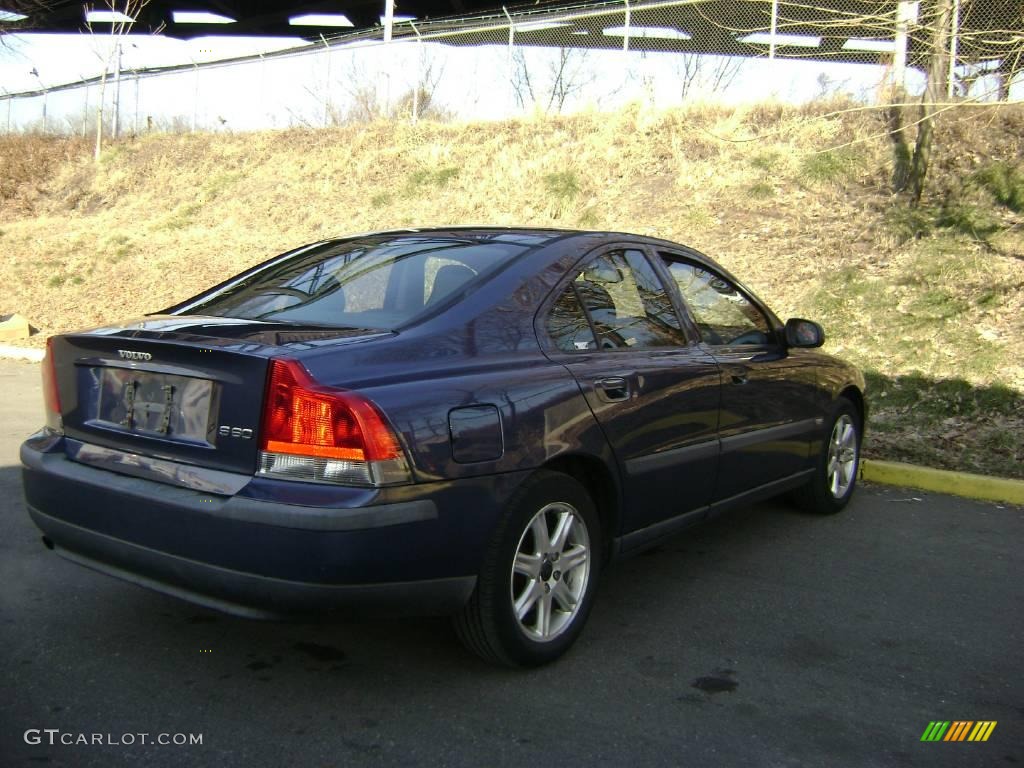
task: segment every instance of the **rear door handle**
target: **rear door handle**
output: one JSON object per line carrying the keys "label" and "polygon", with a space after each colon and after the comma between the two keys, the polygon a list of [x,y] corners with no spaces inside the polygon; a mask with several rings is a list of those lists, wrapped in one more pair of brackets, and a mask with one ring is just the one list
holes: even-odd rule
{"label": "rear door handle", "polygon": [[608,377],[596,381],[595,386],[600,396],[608,402],[618,402],[628,400],[630,394],[628,381],[622,377]]}

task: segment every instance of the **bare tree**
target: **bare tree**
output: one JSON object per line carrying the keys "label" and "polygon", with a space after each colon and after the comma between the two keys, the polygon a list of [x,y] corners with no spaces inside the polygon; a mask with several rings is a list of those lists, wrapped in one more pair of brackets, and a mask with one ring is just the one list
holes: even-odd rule
{"label": "bare tree", "polygon": [[691,53],[684,53],[674,59],[673,68],[678,79],[681,99],[685,100],[696,91],[702,91],[711,94],[721,93],[728,89],[742,71],[744,59],[737,57],[730,57]]}
{"label": "bare tree", "polygon": [[524,109],[539,105],[546,113],[562,113],[567,101],[579,94],[596,79],[597,75],[588,65],[589,52],[581,49],[562,47],[554,50],[550,59],[541,67],[531,70],[524,48],[520,47],[513,51],[512,85],[517,103]]}
{"label": "bare tree", "polygon": [[[100,160],[104,130],[104,103],[107,80],[111,67],[115,67],[115,78],[120,79],[120,63],[123,39],[131,30],[137,18],[148,4],[149,0],[105,0],[103,7],[86,6],[86,28],[96,43],[94,50],[102,63],[96,118],[96,139],[94,153],[94,161]],[[110,27],[108,35],[97,33],[89,19],[90,14],[98,10],[110,14]],[[159,34],[163,27],[153,30],[153,34]]]}

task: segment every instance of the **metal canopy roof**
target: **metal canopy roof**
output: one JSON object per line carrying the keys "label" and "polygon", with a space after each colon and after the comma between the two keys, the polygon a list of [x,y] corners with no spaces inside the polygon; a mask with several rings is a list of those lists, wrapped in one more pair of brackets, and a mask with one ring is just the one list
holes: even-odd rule
{"label": "metal canopy roof", "polygon": [[[396,0],[395,16],[415,18],[414,24],[395,23],[394,38],[421,36],[454,45],[508,44],[509,15],[515,23],[515,44],[587,48],[622,48],[623,35],[609,34],[609,27],[622,23],[623,0],[594,3],[548,0],[503,9],[500,0]],[[295,37],[310,40],[325,38],[362,39],[380,37],[384,0],[344,0],[294,3],[271,0],[238,3],[231,0],[150,0],[133,24],[132,31],[186,38],[206,35]],[[629,5],[631,26],[680,30],[676,38],[631,34],[628,43],[631,50],[668,51],[750,56],[766,53],[765,41],[744,41],[745,33],[762,33],[771,27],[771,2],[767,0],[633,0]],[[882,49],[864,50],[850,44],[859,41],[891,41],[897,0],[817,0],[803,3],[783,0],[784,25],[775,48],[778,57],[877,63]],[[967,36],[960,45],[961,59],[993,59],[993,48],[1006,52],[1022,39],[1022,6],[1019,0],[988,0],[965,5],[959,28],[985,34]],[[19,26],[39,32],[77,32],[85,28],[86,9],[103,10],[105,4],[60,0],[0,0],[0,8],[30,14]],[[351,28],[328,25],[291,25],[288,19],[302,15],[342,13],[353,23]],[[233,23],[176,23],[174,11],[206,12],[233,19]],[[926,36],[910,33],[908,55],[912,62],[927,50]],[[816,45],[787,45],[786,36],[820,37]],[[571,20],[545,28],[542,19]],[[921,14],[925,14],[935,0],[921,0]],[[109,29],[110,24],[93,23],[94,30]]]}

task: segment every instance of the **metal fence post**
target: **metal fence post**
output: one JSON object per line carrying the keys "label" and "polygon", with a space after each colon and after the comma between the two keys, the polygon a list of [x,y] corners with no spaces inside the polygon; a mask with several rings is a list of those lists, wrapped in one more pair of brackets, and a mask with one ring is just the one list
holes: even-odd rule
{"label": "metal fence post", "polygon": [[325,48],[326,65],[323,106],[323,127],[327,127],[329,123],[330,90],[331,72],[331,55],[330,46],[321,32],[320,38]]}
{"label": "metal fence post", "polygon": [[770,27],[769,38],[769,61],[774,62],[776,50],[776,42],[778,19],[778,0],[772,0]]}
{"label": "metal fence post", "polygon": [[629,0],[625,0],[624,26],[623,43],[623,51],[628,53],[629,47],[630,30],[631,22],[631,10]]}
{"label": "metal fence post", "polygon": [[383,41],[386,43],[391,42],[393,32],[394,10],[394,0],[385,0],[384,21],[384,34]]}
{"label": "metal fence post", "polygon": [[135,74],[135,100],[134,111],[133,134],[138,137],[139,131],[139,113],[140,91],[140,78],[137,68]]}
{"label": "metal fence post", "polygon": [[413,97],[411,119],[412,124],[416,124],[418,120],[419,104],[419,95],[422,77],[422,69],[425,58],[425,54],[423,46],[423,41],[419,31],[413,22],[409,22],[417,38],[417,52],[418,56],[417,60],[416,77],[413,86]]}
{"label": "metal fence post", "polygon": [[199,68],[195,61],[192,61],[195,75],[194,81],[193,112],[191,124],[191,132],[195,133],[197,126],[197,119],[199,104],[199,89],[200,85],[199,74]]}
{"label": "metal fence post", "polygon": [[916,21],[918,4],[915,0],[900,0],[897,5],[896,14],[895,46],[893,62],[893,86],[903,90],[905,86],[909,27],[910,21]]}
{"label": "metal fence post", "polygon": [[513,48],[514,44],[514,24],[511,16],[504,5],[502,9],[508,21],[508,50],[507,61],[509,92],[509,117],[515,111],[515,89]]}
{"label": "metal fence post", "polygon": [[84,138],[87,134],[87,127],[89,115],[89,104],[90,88],[84,76],[83,77],[80,72],[80,79],[84,86],[84,101],[82,123],[82,137]]}
{"label": "metal fence post", "polygon": [[118,41],[115,62],[115,85],[112,136],[115,139],[119,138],[120,122],[120,102],[121,80],[122,46]]}

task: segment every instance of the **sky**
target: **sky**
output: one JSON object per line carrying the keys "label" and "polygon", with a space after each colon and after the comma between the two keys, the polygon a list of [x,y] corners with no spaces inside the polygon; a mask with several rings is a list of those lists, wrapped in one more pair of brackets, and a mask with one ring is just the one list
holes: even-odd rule
{"label": "sky", "polygon": [[[4,36],[0,48],[0,88],[13,92],[60,84],[99,74],[110,46],[110,35],[103,33],[92,35],[84,32],[78,35],[34,34],[12,34]],[[241,55],[280,50],[306,44],[301,38],[205,37],[183,40],[151,35],[129,35],[124,38],[123,68],[159,66],[209,61]],[[34,68],[39,76],[31,74]]]}
{"label": "sky", "polygon": [[[435,84],[435,101],[460,119],[492,119],[528,112],[544,104],[521,103],[511,83],[516,66],[528,66],[532,80],[543,92],[545,75],[554,70],[558,49],[523,46],[518,64],[511,61],[504,46],[462,47],[434,43],[396,42],[387,47],[380,43],[333,47],[332,53],[274,58],[247,64],[134,80],[128,75],[123,87],[119,114],[122,124],[136,130],[154,121],[218,130],[239,130],[325,124],[329,113],[343,114],[360,92],[370,89],[378,100],[394,102],[411,92],[416,82],[429,74]],[[859,100],[872,101],[887,73],[880,66],[762,58],[745,59],[732,87],[723,93],[702,92],[700,86],[685,98],[708,98],[729,103],[750,102],[769,98],[800,103],[831,92],[848,94]],[[565,105],[567,111],[584,108],[613,109],[631,101],[644,100],[659,108],[681,104],[679,54],[576,50],[573,64],[585,85]],[[101,73],[112,43],[109,34],[81,35],[20,34],[4,36],[0,50],[0,94],[75,82]],[[123,38],[122,70],[208,61],[308,45],[299,38],[208,37],[185,40],[146,35],[129,35]],[[35,127],[45,118],[48,129],[86,129],[85,114],[96,106],[97,87],[14,101],[6,118],[13,129]],[[907,83],[912,91],[920,90],[921,78],[911,71]],[[723,61],[722,57],[703,57],[711,66]]]}

